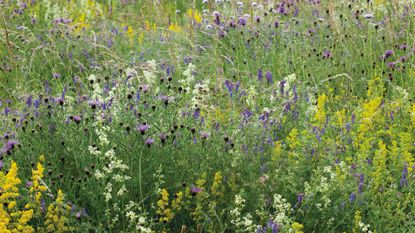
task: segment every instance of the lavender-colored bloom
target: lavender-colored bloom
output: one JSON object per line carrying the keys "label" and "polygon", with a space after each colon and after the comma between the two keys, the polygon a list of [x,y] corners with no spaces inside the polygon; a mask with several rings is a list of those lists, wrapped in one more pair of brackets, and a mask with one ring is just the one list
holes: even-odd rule
{"label": "lavender-colored bloom", "polygon": [[271,84],[269,85],[273,84],[273,82],[272,73],[269,71],[267,71],[266,74],[266,76],[268,84]]}
{"label": "lavender-colored bloom", "polygon": [[331,52],[327,50],[326,49],[323,53],[323,58],[327,58],[326,59],[331,57]]}
{"label": "lavender-colored bloom", "polygon": [[27,107],[31,107],[32,103],[32,96],[31,95],[27,98],[26,103]]}
{"label": "lavender-colored bloom", "polygon": [[394,51],[392,50],[386,50],[382,56],[381,55],[381,60],[383,60],[383,61],[392,56],[393,54],[394,56]]}
{"label": "lavender-colored bloom", "polygon": [[19,142],[15,140],[10,140],[6,143],[5,143],[0,151],[0,155],[1,155],[11,152],[16,146],[17,144],[18,146]]}
{"label": "lavender-colored bloom", "polygon": [[43,198],[39,201],[41,202],[41,208],[43,214],[46,210],[46,203],[44,199]]}
{"label": "lavender-colored bloom", "polygon": [[394,68],[396,64],[396,62],[389,62],[385,65],[389,68]]}
{"label": "lavender-colored bloom", "polygon": [[8,115],[11,110],[9,107],[5,107],[4,112],[4,113],[7,117]]}
{"label": "lavender-colored bloom", "polygon": [[26,183],[26,187],[29,188],[33,185],[33,182],[31,181],[27,181]]}
{"label": "lavender-colored bloom", "polygon": [[202,191],[201,188],[200,188],[193,186],[192,186],[190,190],[193,196],[194,196]]}
{"label": "lavender-colored bloom", "polygon": [[154,139],[150,138],[148,138],[145,142],[145,144],[149,147],[154,143]]}
{"label": "lavender-colored bloom", "polygon": [[247,22],[245,18],[243,17],[239,17],[238,22],[239,25],[244,26],[245,26]]}
{"label": "lavender-colored bloom", "polygon": [[148,130],[150,126],[147,124],[141,124],[136,127],[136,128],[139,132],[140,130],[141,135],[144,135],[147,130]]}
{"label": "lavender-colored bloom", "polygon": [[279,21],[275,21],[274,23],[274,27],[277,28],[279,27]]}
{"label": "lavender-colored bloom", "polygon": [[302,203],[302,202],[304,199],[304,193],[301,193],[297,195],[297,202],[298,204]]}
{"label": "lavender-colored bloom", "polygon": [[200,135],[203,140],[204,140],[208,138],[210,134],[208,132],[203,131],[199,133],[201,134]]}
{"label": "lavender-colored bloom", "polygon": [[53,78],[60,78],[61,77],[60,73],[54,73],[52,74]]}
{"label": "lavender-colored bloom", "polygon": [[262,69],[258,69],[258,81],[262,81],[263,77],[263,73]]}
{"label": "lavender-colored bloom", "polygon": [[349,201],[352,202],[354,202],[356,199],[356,195],[353,191],[353,194],[352,192],[349,198]]}
{"label": "lavender-colored bloom", "polygon": [[402,176],[400,181],[400,185],[401,187],[406,186],[408,186],[408,182],[407,178],[408,174],[408,167],[406,162],[404,165],[404,167],[402,172]]}
{"label": "lavender-colored bloom", "polygon": [[225,80],[225,85],[227,88],[229,92],[230,97],[234,96],[233,95],[233,85],[229,80]]}
{"label": "lavender-colored bloom", "polygon": [[359,181],[358,192],[361,193],[363,192],[364,178],[364,174],[360,174],[359,177]]}
{"label": "lavender-colored bloom", "polygon": [[73,116],[73,121],[77,124],[79,124],[81,120],[81,117],[79,116]]}

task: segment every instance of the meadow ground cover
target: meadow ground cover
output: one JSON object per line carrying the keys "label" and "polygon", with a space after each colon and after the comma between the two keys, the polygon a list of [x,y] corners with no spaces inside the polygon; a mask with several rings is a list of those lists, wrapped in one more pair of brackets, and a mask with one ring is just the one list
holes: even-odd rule
{"label": "meadow ground cover", "polygon": [[0,232],[243,232],[274,233],[345,232],[350,233],[415,232],[414,160],[415,146],[415,2],[411,0],[274,0],[119,0],[0,0]]}

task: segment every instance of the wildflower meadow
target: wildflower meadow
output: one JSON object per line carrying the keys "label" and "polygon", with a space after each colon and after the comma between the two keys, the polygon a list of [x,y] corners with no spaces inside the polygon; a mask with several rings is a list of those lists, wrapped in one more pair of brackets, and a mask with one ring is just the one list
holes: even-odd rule
{"label": "wildflower meadow", "polygon": [[95,0],[0,0],[0,233],[110,232],[117,233],[200,233],[205,232],[246,233],[415,233],[415,0]]}

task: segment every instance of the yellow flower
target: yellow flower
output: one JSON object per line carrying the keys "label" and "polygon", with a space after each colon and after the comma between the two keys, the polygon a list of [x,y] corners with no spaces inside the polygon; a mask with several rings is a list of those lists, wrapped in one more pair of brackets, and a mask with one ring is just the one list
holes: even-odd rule
{"label": "yellow flower", "polygon": [[177,209],[178,210],[180,209],[180,205],[182,201],[183,196],[183,192],[180,191],[176,193],[175,198],[172,202],[172,205],[173,209]]}
{"label": "yellow flower", "polygon": [[297,223],[299,222],[293,222],[291,226],[294,233],[303,233],[302,228],[303,230],[303,224]]}
{"label": "yellow flower", "polygon": [[190,19],[195,21],[195,22],[199,24],[199,22],[200,24],[202,20],[202,16],[198,10],[189,9],[188,8],[187,13]]}
{"label": "yellow flower", "polygon": [[181,28],[178,24],[174,23],[173,23],[167,28],[171,31],[176,32],[181,32]]}
{"label": "yellow flower", "polygon": [[298,134],[299,134],[297,129],[295,128],[293,128],[290,132],[287,138],[288,143],[289,143],[291,149],[295,149],[296,147],[300,145],[300,144],[297,139]]}
{"label": "yellow flower", "polygon": [[214,181],[211,188],[212,195],[217,196],[221,196],[223,193],[224,192],[222,184],[222,180],[223,178],[220,171],[216,172],[214,177]]}
{"label": "yellow flower", "polygon": [[8,204],[8,208],[9,210],[14,208],[16,205],[16,201],[12,201]]}
{"label": "yellow flower", "polygon": [[174,214],[171,209],[168,208],[169,204],[169,194],[166,189],[163,189],[160,191],[161,199],[157,201],[158,208],[156,212],[160,215],[159,221],[162,222],[166,223],[173,219],[174,215]]}
{"label": "yellow flower", "polygon": [[327,96],[324,94],[323,94],[318,97],[317,106],[317,112],[316,112],[314,117],[317,122],[320,126],[324,124],[326,120],[326,115],[324,107],[327,100]]}

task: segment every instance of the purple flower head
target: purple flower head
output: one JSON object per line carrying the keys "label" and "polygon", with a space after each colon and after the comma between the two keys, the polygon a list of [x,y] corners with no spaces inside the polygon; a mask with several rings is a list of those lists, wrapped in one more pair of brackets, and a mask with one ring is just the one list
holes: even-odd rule
{"label": "purple flower head", "polygon": [[149,147],[154,143],[154,139],[150,138],[148,138],[145,142],[145,144]]}
{"label": "purple flower head", "polygon": [[163,143],[165,143],[165,142],[167,139],[166,135],[162,133],[160,133],[159,136],[160,141]]}
{"label": "purple flower head", "polygon": [[79,124],[81,120],[81,117],[79,116],[73,116],[73,121],[77,124]]}
{"label": "purple flower head", "polygon": [[273,84],[273,82],[272,73],[269,71],[267,71],[266,74],[267,81],[269,85]]}
{"label": "purple flower head", "polygon": [[297,195],[297,202],[298,204],[302,203],[302,202],[304,199],[304,193],[301,193]]}
{"label": "purple flower head", "polygon": [[262,81],[263,77],[263,73],[262,69],[258,69],[258,81]]}
{"label": "purple flower head", "polygon": [[394,51],[392,50],[386,50],[382,56],[381,55],[381,60],[383,60],[383,61],[392,56],[393,54],[394,56]]}
{"label": "purple flower head", "polygon": [[206,140],[209,136],[210,134],[207,132],[202,131],[201,133],[200,131],[201,139]]}
{"label": "purple flower head", "polygon": [[356,199],[356,195],[353,191],[353,194],[352,192],[349,198],[349,201],[352,202],[354,202]]}
{"label": "purple flower head", "polygon": [[327,58],[326,59],[331,57],[331,52],[327,50],[326,49],[323,53],[323,58]]}
{"label": "purple flower head", "polygon": [[202,189],[195,186],[192,186],[190,190],[193,197],[194,196],[195,196],[202,191]]}
{"label": "purple flower head", "polygon": [[13,149],[19,144],[19,142],[15,140],[10,140],[6,143],[5,143],[0,151],[0,155],[7,154],[5,153],[10,154]]}
{"label": "purple flower head", "polygon": [[404,165],[404,167],[402,171],[402,176],[400,181],[400,185],[401,187],[406,186],[408,186],[408,182],[407,178],[408,174],[408,166],[406,162]]}
{"label": "purple flower head", "polygon": [[255,20],[258,24],[259,22],[260,24],[261,18],[260,16],[256,16],[255,19]]}
{"label": "purple flower head", "polygon": [[142,134],[140,135],[144,135],[147,130],[148,130],[150,126],[147,124],[141,124],[136,127],[136,129]]}
{"label": "purple flower head", "polygon": [[60,78],[61,77],[60,73],[54,73],[52,74],[53,78]]}
{"label": "purple flower head", "polygon": [[32,181],[27,181],[26,184],[27,189],[28,188],[32,187],[33,183]]}
{"label": "purple flower head", "polygon": [[245,18],[243,17],[239,17],[238,22],[239,25],[244,26],[245,26],[247,22]]}
{"label": "purple flower head", "polygon": [[279,27],[279,21],[275,21],[274,23],[274,27],[277,28]]}
{"label": "purple flower head", "polygon": [[394,68],[396,64],[396,62],[389,62],[385,65],[389,68]]}

